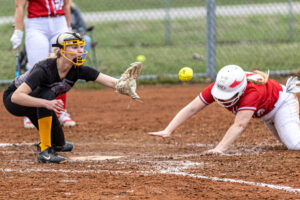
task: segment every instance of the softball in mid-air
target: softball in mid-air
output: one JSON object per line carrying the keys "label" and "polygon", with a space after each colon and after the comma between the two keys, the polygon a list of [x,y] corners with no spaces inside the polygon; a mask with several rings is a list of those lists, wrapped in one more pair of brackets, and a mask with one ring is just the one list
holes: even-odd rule
{"label": "softball in mid-air", "polygon": [[144,55],[139,55],[136,57],[136,61],[141,62],[145,62],[146,58]]}
{"label": "softball in mid-air", "polygon": [[179,75],[179,79],[184,82],[191,80],[193,77],[193,69],[189,67],[185,67],[181,68],[178,74]]}

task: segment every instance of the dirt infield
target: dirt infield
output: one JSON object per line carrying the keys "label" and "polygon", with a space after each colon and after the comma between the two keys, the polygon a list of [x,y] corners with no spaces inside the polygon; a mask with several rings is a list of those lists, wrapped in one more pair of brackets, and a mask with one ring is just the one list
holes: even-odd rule
{"label": "dirt infield", "polygon": [[233,121],[233,115],[216,104],[209,106],[188,121],[174,132],[171,138],[164,139],[148,136],[146,132],[159,130],[165,127],[170,120],[181,108],[195,97],[207,85],[201,84],[193,85],[151,86],[139,87],[138,91],[144,102],[133,102],[128,110],[129,99],[108,89],[100,90],[72,90],[68,96],[68,110],[78,125],[73,128],[65,128],[66,140],[75,143],[75,148],[72,152],[60,154],[70,159],[68,163],[59,165],[53,164],[40,164],[36,162],[36,150],[33,145],[39,138],[36,130],[25,130],[22,123],[22,119],[10,115],[5,109],[1,100],[0,107],[0,139],[0,199],[163,199],[167,200],[180,199],[300,199],[300,152],[287,150],[271,136],[262,123],[257,120],[252,120],[246,130],[234,144],[225,156],[201,156],[200,153],[215,146]]}

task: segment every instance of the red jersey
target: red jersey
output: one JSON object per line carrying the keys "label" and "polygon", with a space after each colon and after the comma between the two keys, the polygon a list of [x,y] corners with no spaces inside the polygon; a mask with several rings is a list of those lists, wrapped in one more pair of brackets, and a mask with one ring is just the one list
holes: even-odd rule
{"label": "red jersey", "polygon": [[27,11],[28,11],[28,18],[48,17],[54,17],[58,15],[63,15],[65,14],[64,7],[64,0],[29,0]]}
{"label": "red jersey", "polygon": [[[276,80],[269,79],[266,84],[257,84],[248,82],[246,88],[244,92],[238,101],[233,106],[226,108],[235,114],[239,111],[244,110],[253,110],[254,112],[253,118],[259,118],[269,113],[273,108],[279,97],[279,92],[283,90],[280,84]],[[215,81],[202,91],[199,96],[202,101],[207,105],[215,101],[211,93],[212,88],[215,83]]]}

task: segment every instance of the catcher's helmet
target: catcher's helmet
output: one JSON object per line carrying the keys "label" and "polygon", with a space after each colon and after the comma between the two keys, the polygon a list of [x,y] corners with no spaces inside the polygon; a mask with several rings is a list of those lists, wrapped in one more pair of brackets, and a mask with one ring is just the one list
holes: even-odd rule
{"label": "catcher's helmet", "polygon": [[[66,52],[66,48],[67,46],[76,45],[83,46],[85,45],[85,41],[84,40],[80,35],[80,34],[72,32],[66,32],[59,35],[58,36],[55,44],[51,45],[54,47],[58,47],[61,49],[60,54],[68,60],[77,66],[83,65],[85,61],[87,56],[86,56],[88,52],[85,50],[82,51],[84,52],[78,53],[67,51]],[[76,59],[72,60],[66,57],[65,53],[75,54],[77,55]]]}
{"label": "catcher's helmet", "polygon": [[216,102],[225,107],[229,107],[235,104],[239,99],[245,90],[245,89],[247,85],[247,81],[246,74],[242,68],[236,65],[228,65],[226,66],[225,66],[218,72],[216,80],[211,92]]}

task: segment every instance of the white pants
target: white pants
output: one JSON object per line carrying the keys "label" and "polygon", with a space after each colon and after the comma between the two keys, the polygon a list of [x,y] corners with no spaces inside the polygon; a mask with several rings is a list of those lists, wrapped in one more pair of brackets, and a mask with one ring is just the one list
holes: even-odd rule
{"label": "white pants", "polygon": [[59,17],[54,17],[32,18],[28,18],[26,22],[26,26],[25,41],[26,49],[28,60],[28,67],[27,65],[28,70],[32,68],[37,62],[42,60],[48,57],[52,49],[51,44],[56,43],[56,39],[59,34],[68,31],[67,23],[65,16],[57,16]]}
{"label": "white pants", "polygon": [[[297,96],[295,94],[282,92],[284,93],[280,93],[279,101],[275,104],[275,109],[261,119],[263,121],[274,136],[290,150],[300,150],[300,132],[299,109],[299,105]],[[276,106],[277,103],[277,108]]]}

